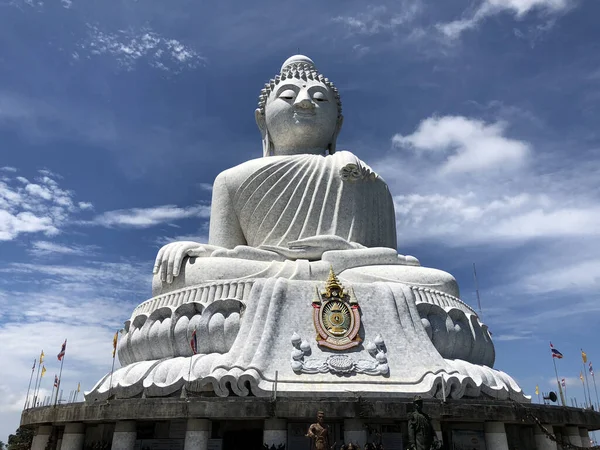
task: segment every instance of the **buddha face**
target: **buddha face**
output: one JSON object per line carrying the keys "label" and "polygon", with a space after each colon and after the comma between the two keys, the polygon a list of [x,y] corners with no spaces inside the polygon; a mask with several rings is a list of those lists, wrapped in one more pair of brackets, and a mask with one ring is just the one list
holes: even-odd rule
{"label": "buddha face", "polygon": [[341,122],[338,118],[338,107],[333,93],[328,86],[318,81],[297,79],[286,79],[277,84],[267,99],[263,126],[265,126],[270,140],[273,144],[275,155],[288,155],[306,153],[318,153],[323,154],[330,145],[334,143]]}

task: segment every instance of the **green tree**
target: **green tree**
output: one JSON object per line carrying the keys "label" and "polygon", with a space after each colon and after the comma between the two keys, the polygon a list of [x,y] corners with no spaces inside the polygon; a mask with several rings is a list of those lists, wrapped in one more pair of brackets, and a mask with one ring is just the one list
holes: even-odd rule
{"label": "green tree", "polygon": [[13,434],[9,435],[8,440],[8,445],[7,450],[30,450],[32,443],[34,434],[33,430],[22,427],[19,427],[14,435]]}

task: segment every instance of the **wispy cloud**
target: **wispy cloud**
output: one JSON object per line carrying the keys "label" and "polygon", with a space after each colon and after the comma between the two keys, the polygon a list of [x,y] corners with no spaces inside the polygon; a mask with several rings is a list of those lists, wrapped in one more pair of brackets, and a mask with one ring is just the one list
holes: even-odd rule
{"label": "wispy cloud", "polygon": [[75,256],[92,256],[96,254],[97,246],[93,245],[66,245],[48,241],[34,241],[29,250],[30,253],[38,256],[43,255],[57,254]]}
{"label": "wispy cloud", "polygon": [[374,35],[379,33],[392,31],[397,28],[410,24],[423,11],[423,3],[419,0],[403,0],[400,5],[395,5],[393,10],[383,5],[377,6],[369,6],[365,11],[352,15],[344,15],[336,16],[333,21],[344,25],[351,33],[369,35]]}
{"label": "wispy cloud", "polygon": [[115,32],[104,31],[97,25],[88,24],[89,38],[85,41],[80,43],[74,56],[77,60],[81,57],[80,53],[88,53],[93,56],[108,55],[114,57],[125,70],[133,70],[139,59],[145,61],[151,66],[161,70],[177,72],[186,69],[193,69],[206,63],[206,59],[191,47],[184,44],[176,39],[166,38],[150,29],[136,30],[119,30]]}
{"label": "wispy cloud", "polygon": [[459,38],[461,34],[465,31],[476,28],[480,23],[491,16],[502,13],[512,13],[516,19],[520,19],[529,13],[537,10],[546,15],[559,13],[567,10],[572,7],[574,3],[564,0],[484,0],[472,11],[464,13],[464,17],[460,19],[450,22],[437,24],[437,28],[447,37],[453,39]]}
{"label": "wispy cloud", "polygon": [[161,206],[148,208],[137,208],[109,211],[97,216],[92,220],[84,223],[92,225],[96,225],[108,227],[119,227],[148,228],[159,224],[192,217],[206,218],[210,217],[210,206],[204,205],[199,205],[188,207],[180,207],[173,205],[165,205]]}

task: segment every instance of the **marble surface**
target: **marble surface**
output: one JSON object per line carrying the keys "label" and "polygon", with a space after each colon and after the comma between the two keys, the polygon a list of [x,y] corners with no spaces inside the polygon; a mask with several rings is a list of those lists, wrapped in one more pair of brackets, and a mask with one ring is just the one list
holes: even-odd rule
{"label": "marble surface", "polygon": [[[397,253],[396,216],[388,185],[367,164],[348,151],[336,151],[336,141],[343,122],[341,99],[333,83],[322,75],[308,56],[296,55],[285,61],[280,72],[261,91],[255,117],[263,141],[263,155],[220,173],[213,186],[209,243],[173,242],[161,248],[156,258],[152,286],[153,297],[136,307],[126,324],[117,348],[122,368],[104,378],[86,396],[86,400],[104,400],[110,392],[118,397],[174,395],[185,387],[186,392],[211,390],[220,396],[270,396],[277,380],[278,395],[356,395],[380,397],[421,395],[452,398],[484,396],[528,401],[517,384],[506,374],[493,368],[495,353],[490,333],[472,309],[461,300],[455,277],[440,270],[421,266],[417,258]],[[344,351],[322,348],[316,342],[312,303],[332,269],[360,303],[360,345]],[[193,356],[189,343],[193,332],[197,331],[199,353]]]}

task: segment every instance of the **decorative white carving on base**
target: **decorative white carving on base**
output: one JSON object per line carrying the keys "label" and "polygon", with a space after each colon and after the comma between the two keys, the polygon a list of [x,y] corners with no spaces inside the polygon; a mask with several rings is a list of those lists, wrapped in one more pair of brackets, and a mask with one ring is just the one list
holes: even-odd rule
{"label": "decorative white carving on base", "polygon": [[384,341],[379,334],[372,342],[368,342],[365,346],[370,355],[375,359],[369,360],[364,359],[356,360],[347,354],[335,354],[331,355],[326,358],[305,358],[312,353],[311,347],[307,340],[303,340],[296,332],[292,335],[291,342],[294,348],[291,353],[291,365],[294,372],[299,373],[315,374],[320,373],[331,373],[341,375],[356,374],[379,375],[385,375],[389,374],[389,367],[387,363],[387,358]]}

